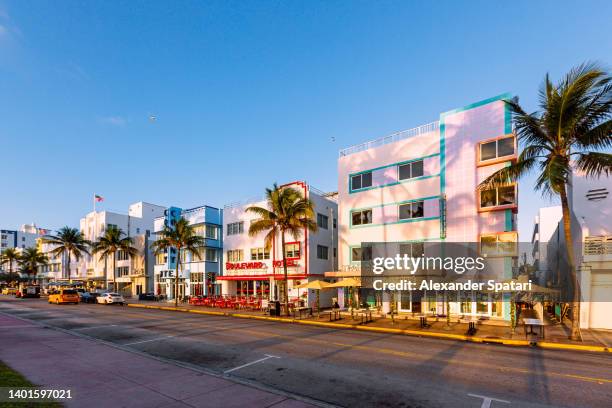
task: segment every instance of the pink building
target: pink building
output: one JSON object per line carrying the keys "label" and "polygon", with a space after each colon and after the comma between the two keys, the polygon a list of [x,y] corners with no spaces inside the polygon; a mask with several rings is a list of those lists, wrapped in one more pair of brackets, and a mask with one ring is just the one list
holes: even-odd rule
{"label": "pink building", "polygon": [[[441,114],[438,121],[341,150],[338,164],[339,220],[339,275],[360,276],[360,263],[368,257],[361,249],[362,242],[398,242],[413,252],[421,252],[425,241],[479,243],[484,247],[510,241],[516,242],[517,187],[510,186],[491,191],[477,192],[477,185],[494,171],[516,159],[517,147],[511,124],[511,116],[503,100],[511,96],[505,94]],[[460,299],[451,303],[450,314],[485,315],[494,318],[508,318],[508,306],[498,298],[486,298],[467,293]],[[445,301],[435,294],[429,294],[426,300],[412,301],[409,291],[398,292],[396,309],[400,312],[431,312],[446,313]],[[512,275],[512,257],[504,256],[497,261],[509,279]],[[383,312],[389,310],[389,293],[383,294],[383,299],[374,299],[373,294],[362,293],[371,302],[382,303]]]}
{"label": "pink building", "polygon": [[[254,206],[267,208],[267,201],[259,199],[242,203],[225,205],[223,214],[225,229],[223,240],[224,255],[222,273],[217,279],[222,284],[222,295],[250,295],[279,301],[279,283],[284,280],[284,271],[280,236],[275,239],[271,248],[265,248],[265,232],[252,237],[248,233],[250,223],[258,218],[257,214],[245,211],[249,207]],[[289,298],[313,306],[316,299],[316,291],[296,288],[301,284],[324,277],[325,272],[337,269],[337,244],[338,240],[337,217],[338,206],[335,193],[324,193],[301,181],[297,181],[283,185],[296,189],[313,202],[318,227],[318,231],[313,233],[305,230],[297,237],[287,236],[284,249],[287,262]],[[331,306],[331,292],[321,291],[320,300],[322,306]]]}

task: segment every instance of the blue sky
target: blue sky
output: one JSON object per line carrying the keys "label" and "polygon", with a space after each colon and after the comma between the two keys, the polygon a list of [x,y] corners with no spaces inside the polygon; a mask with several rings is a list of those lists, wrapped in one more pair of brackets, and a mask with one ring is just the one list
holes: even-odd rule
{"label": "blue sky", "polygon": [[[94,191],[107,199],[100,207],[125,212],[130,202],[141,201],[186,207],[203,204],[218,205],[259,195],[274,181],[285,182],[300,178],[323,190],[337,190],[337,155],[340,148],[439,119],[439,113],[508,91],[519,96],[526,109],[535,110],[538,87],[547,71],[556,79],[574,65],[587,60],[597,60],[609,66],[612,53],[612,2],[385,1],[379,2],[347,1],[196,1],[0,1],[0,153],[1,161],[0,226],[14,228],[32,220],[44,227],[77,226],[79,218],[91,209]],[[532,179],[526,179],[521,188],[519,226],[528,240],[535,208],[549,204],[531,191]]]}

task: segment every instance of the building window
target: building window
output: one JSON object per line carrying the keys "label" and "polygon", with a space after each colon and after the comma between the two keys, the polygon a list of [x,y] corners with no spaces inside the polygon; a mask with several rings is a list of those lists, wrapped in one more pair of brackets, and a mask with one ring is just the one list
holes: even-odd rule
{"label": "building window", "polygon": [[217,262],[217,250],[212,248],[206,248],[205,251],[205,258],[206,262]]}
{"label": "building window", "polygon": [[107,229],[115,228],[116,229],[118,228],[116,224],[109,224],[111,223],[107,224]]}
{"label": "building window", "polygon": [[136,230],[136,234],[140,234],[140,228],[137,227]]}
{"label": "building window", "polygon": [[479,148],[479,161],[483,162],[484,161],[492,160],[504,157],[511,156],[515,155],[515,140],[514,136],[510,136],[487,142],[480,143]]}
{"label": "building window", "polygon": [[206,225],[205,234],[206,234],[205,237],[209,239],[217,239],[217,227],[212,225]]}
{"label": "building window", "polygon": [[517,232],[503,232],[501,233],[485,234],[480,236],[480,251],[481,255],[486,256],[504,257],[509,256],[518,256],[517,245]]}
{"label": "building window", "polygon": [[480,191],[480,208],[490,208],[499,206],[516,205],[516,185],[510,185],[508,186],[500,187],[495,189],[485,190]]}
{"label": "building window", "polygon": [[289,259],[295,259],[300,258],[300,244],[301,243],[298,242],[294,243],[289,243],[285,244],[285,257]]}
{"label": "building window", "polygon": [[402,220],[407,219],[420,218],[424,217],[424,201],[419,201],[400,205],[399,208],[399,219]]}
{"label": "building window", "polygon": [[357,175],[351,176],[351,189],[354,190],[370,187],[372,186],[372,172],[366,172]]}
{"label": "building window", "polygon": [[333,218],[333,229],[337,229],[337,219],[335,218]]}
{"label": "building window", "polygon": [[327,230],[329,221],[328,216],[318,213],[317,214],[317,223],[318,227],[322,228]]}
{"label": "building window", "polygon": [[423,160],[420,160],[408,163],[399,166],[399,180],[404,180],[412,178],[420,177],[424,175],[424,171]]}
{"label": "building window", "polygon": [[158,253],[155,258],[156,260],[156,264],[159,265],[165,265],[167,262],[167,254],[163,253]]}
{"label": "building window", "polygon": [[371,224],[372,222],[372,211],[373,210],[369,209],[368,210],[364,210],[356,211],[352,212],[352,225],[360,225]]}
{"label": "building window", "polygon": [[251,260],[259,260],[270,259],[270,251],[262,247],[263,248],[251,248]]}
{"label": "building window", "polygon": [[238,222],[227,224],[227,235],[233,235],[242,234],[244,231],[244,223],[245,222],[242,221]]}
{"label": "building window", "polygon": [[121,267],[117,267],[117,276],[119,277],[128,276],[129,274],[129,267],[125,266]]}
{"label": "building window", "polygon": [[414,242],[412,243],[404,243],[400,244],[399,249],[399,254],[402,256],[407,255],[412,258],[416,258],[424,256],[424,242]]}
{"label": "building window", "polygon": [[228,250],[227,252],[227,256],[228,262],[239,262],[243,261],[243,250],[239,249],[235,249],[237,250]]}
{"label": "building window", "polygon": [[129,255],[126,251],[120,250],[118,251],[117,252],[117,260],[120,261],[128,260],[129,259]]}
{"label": "building window", "polygon": [[327,246],[317,245],[317,258],[320,259],[324,260],[328,260],[329,256],[328,255],[328,248]]}
{"label": "building window", "polygon": [[371,261],[372,259],[372,247],[364,247],[358,246],[360,247],[355,247],[351,248],[351,262]]}

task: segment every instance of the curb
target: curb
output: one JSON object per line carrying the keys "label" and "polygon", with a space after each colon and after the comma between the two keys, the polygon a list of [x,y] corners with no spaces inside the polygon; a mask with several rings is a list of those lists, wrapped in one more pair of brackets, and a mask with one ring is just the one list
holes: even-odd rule
{"label": "curb", "polygon": [[203,310],[179,308],[166,306],[157,306],[137,304],[129,304],[126,306],[138,308],[180,312],[216,316],[220,316],[259,320],[298,324],[340,329],[349,329],[380,333],[394,334],[433,338],[478,343],[498,344],[506,346],[530,346],[535,345],[546,349],[567,350],[587,352],[603,352],[612,353],[612,349],[607,347],[601,346],[577,345],[560,343],[544,342],[540,342],[534,343],[527,340],[520,340],[476,337],[458,334],[443,333],[437,332],[427,332],[405,329],[398,329],[345,324],[337,323],[312,321],[288,318],[261,316],[237,313],[208,311]]}

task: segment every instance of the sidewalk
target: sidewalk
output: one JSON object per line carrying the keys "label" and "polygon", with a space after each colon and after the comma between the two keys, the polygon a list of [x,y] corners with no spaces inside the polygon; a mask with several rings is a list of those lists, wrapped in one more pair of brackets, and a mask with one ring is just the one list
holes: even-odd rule
{"label": "sidewalk", "polygon": [[[308,324],[331,327],[402,334],[477,342],[486,342],[517,346],[529,346],[530,342],[525,335],[523,325],[518,325],[513,334],[509,326],[492,321],[486,321],[478,322],[476,326],[477,331],[474,336],[467,335],[468,323],[458,323],[455,318],[448,326],[445,317],[440,318],[430,317],[427,322],[431,326],[427,328],[421,328],[418,318],[413,318],[409,315],[402,315],[392,318],[374,316],[373,321],[362,325],[357,321],[351,319],[350,314],[343,312],[342,319],[331,322],[325,317],[318,318],[314,316],[309,318],[297,319],[290,317],[270,317],[259,311],[211,308],[184,304],[179,304],[178,311],[215,315],[223,315],[244,318],[262,319],[303,324]],[[586,329],[582,330],[583,342],[577,342],[569,340],[569,327],[558,325],[545,325],[545,339],[537,342],[540,347],[550,348],[612,352],[612,331],[597,331]],[[175,310],[174,303],[143,301],[130,302],[129,306],[167,310]]]}
{"label": "sidewalk", "polygon": [[168,407],[246,407],[305,408],[315,406],[297,400],[218,377],[168,363],[59,331],[42,327],[26,321],[0,314],[0,360],[19,372],[33,383],[47,388],[71,390],[73,399],[60,401],[68,407]]}

